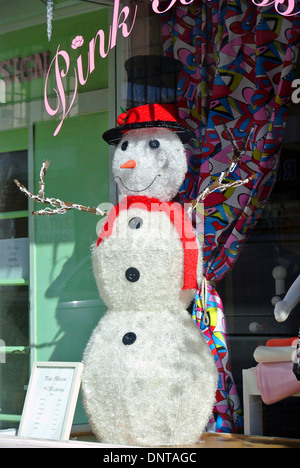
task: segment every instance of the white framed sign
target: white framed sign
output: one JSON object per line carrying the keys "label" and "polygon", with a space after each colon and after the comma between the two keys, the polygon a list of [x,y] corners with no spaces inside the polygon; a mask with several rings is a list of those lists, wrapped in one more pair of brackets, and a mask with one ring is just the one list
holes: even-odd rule
{"label": "white framed sign", "polygon": [[0,239],[0,279],[28,279],[29,274],[28,261],[28,238],[15,238],[11,239]]}
{"label": "white framed sign", "polygon": [[81,378],[83,367],[82,362],[34,362],[23,409],[18,435],[23,437],[47,439],[52,440],[68,440],[70,435],[75,410],[81,382]]}

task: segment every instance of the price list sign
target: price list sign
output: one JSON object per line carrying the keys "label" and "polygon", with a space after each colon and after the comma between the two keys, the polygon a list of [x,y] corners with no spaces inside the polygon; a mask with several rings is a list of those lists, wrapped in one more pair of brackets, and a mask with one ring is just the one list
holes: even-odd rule
{"label": "price list sign", "polygon": [[65,440],[69,438],[80,385],[82,370],[82,363],[74,363],[46,362],[44,363],[35,363],[32,372],[24,405],[18,436],[47,439],[52,440]]}

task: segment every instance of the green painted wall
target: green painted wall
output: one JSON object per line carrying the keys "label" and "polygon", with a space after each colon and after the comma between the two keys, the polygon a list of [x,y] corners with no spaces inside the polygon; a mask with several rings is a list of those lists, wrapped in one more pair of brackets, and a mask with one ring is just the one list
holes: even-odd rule
{"label": "green painted wall", "polygon": [[0,153],[28,149],[28,128],[20,128],[22,129],[11,130],[0,132]]}
{"label": "green painted wall", "polygon": [[[35,359],[43,361],[81,361],[83,352],[92,331],[105,311],[105,307],[99,297],[92,271],[91,254],[91,245],[97,240],[96,225],[100,217],[89,213],[72,210],[63,215],[47,216],[38,216],[34,218],[35,274],[34,280],[35,314]],[[51,122],[40,123],[35,126],[34,145],[35,190],[38,191],[39,170],[44,159],[52,160],[46,176],[46,196],[54,197],[63,200],[95,207],[100,203],[109,201],[109,185],[108,181],[109,163],[107,144],[103,142],[101,135],[108,127],[108,113],[98,113],[73,118],[66,121],[62,132],[56,137],[52,137]],[[82,422],[82,411],[78,408],[77,423]],[[39,204],[35,209],[44,208]]]}
{"label": "green painted wall", "polygon": [[[97,240],[96,225],[101,217],[89,213],[72,210],[63,215],[47,216],[38,216],[34,217],[35,273],[36,342],[37,346],[36,355],[37,360],[53,360],[76,361],[81,360],[83,350],[93,327],[99,319],[104,307],[99,298],[92,272],[90,246]],[[65,122],[63,131],[53,138],[51,132],[51,122],[40,123],[35,126],[34,145],[35,191],[38,192],[39,171],[43,161],[47,159],[52,161],[46,176],[46,196],[54,197],[88,206],[96,206],[100,203],[109,201],[109,185],[108,181],[109,163],[107,144],[102,141],[101,134],[108,126],[108,113],[98,113],[72,118]],[[44,209],[44,205],[36,204],[35,209]]]}

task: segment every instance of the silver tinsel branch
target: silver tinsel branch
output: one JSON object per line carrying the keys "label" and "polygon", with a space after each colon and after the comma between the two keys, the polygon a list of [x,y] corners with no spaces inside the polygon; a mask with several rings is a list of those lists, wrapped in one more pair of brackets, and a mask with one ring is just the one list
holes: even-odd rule
{"label": "silver tinsel branch", "polygon": [[238,163],[246,151],[246,147],[250,137],[254,128],[254,122],[248,135],[244,140],[240,150],[231,132],[223,122],[221,122],[232,144],[233,148],[233,156],[231,160],[230,164],[227,170],[223,171],[217,179],[203,191],[199,195],[196,199],[191,202],[188,211],[189,214],[196,208],[197,204],[201,202],[211,193],[217,190],[221,192],[225,191],[229,188],[233,188],[241,186],[246,184],[252,180],[256,179],[256,174],[253,174],[249,177],[243,180],[237,180],[228,183],[224,183],[224,179],[231,173],[234,171]]}
{"label": "silver tinsel branch", "polygon": [[50,41],[51,40],[52,30],[53,9],[53,0],[47,0],[47,33],[48,41]]}
{"label": "silver tinsel branch", "polygon": [[37,195],[36,195],[31,192],[22,184],[18,180],[14,180],[15,183],[24,194],[35,201],[46,204],[51,206],[44,209],[31,213],[34,215],[46,215],[65,214],[69,209],[74,209],[87,212],[98,215],[105,216],[109,213],[107,211],[103,211],[97,207],[98,208],[93,208],[78,204],[63,201],[57,198],[53,198],[45,197],[45,176],[48,168],[50,164],[47,159],[43,164],[40,171],[39,191]]}

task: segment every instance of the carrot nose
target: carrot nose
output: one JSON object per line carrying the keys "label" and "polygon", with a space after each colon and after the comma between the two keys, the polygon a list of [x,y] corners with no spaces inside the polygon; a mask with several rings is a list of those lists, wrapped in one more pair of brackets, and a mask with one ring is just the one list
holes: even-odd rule
{"label": "carrot nose", "polygon": [[122,168],[130,168],[132,169],[136,167],[136,161],[132,159],[130,160],[129,160],[119,167]]}

